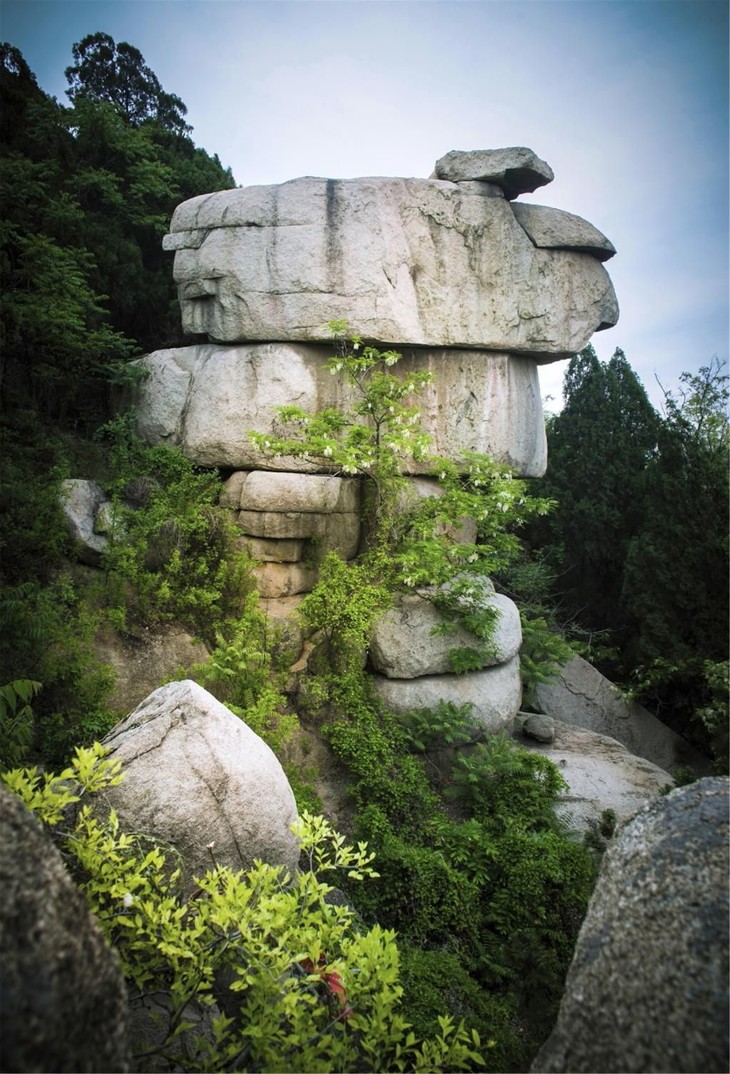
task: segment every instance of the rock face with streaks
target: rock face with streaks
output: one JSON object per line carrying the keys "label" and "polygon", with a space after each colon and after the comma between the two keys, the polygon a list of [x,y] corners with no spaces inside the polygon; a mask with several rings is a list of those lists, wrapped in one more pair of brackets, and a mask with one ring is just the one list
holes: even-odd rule
{"label": "rock face with streaks", "polygon": [[693,768],[698,775],[709,775],[710,762],[678,735],[638,703],[625,700],[618,689],[586,660],[577,656],[562,668],[559,678],[553,682],[538,684],[535,691],[535,705],[544,713],[564,722],[617,740],[632,753],[644,758],[670,773],[687,766]]}
{"label": "rock face with streaks", "polygon": [[[325,344],[265,343],[228,346],[204,344],[152,352],[139,362],[147,375],[136,398],[137,432],[146,442],[177,447],[196,464],[249,470],[262,469],[290,472],[326,472],[326,461],[273,457],[252,444],[248,432],[271,433],[277,421],[276,407],[294,405],[311,412],[334,406],[344,408],[353,403],[353,394],[324,368],[332,349]],[[407,350],[396,368],[400,376],[420,370],[431,372],[434,379],[417,397],[423,430],[431,436],[431,452],[461,462],[467,452],[487,454],[525,476],[541,477],[548,462],[537,366],[530,357],[469,350]],[[418,464],[410,460],[403,469],[418,473]]]}
{"label": "rock face with streaks", "polygon": [[[613,288],[601,262],[612,248],[607,239],[586,223],[579,244],[570,230],[563,244],[558,223],[548,244],[535,241],[497,185],[436,179],[373,178],[338,180],[307,177],[279,185],[235,189],[193,198],[177,207],[165,245],[176,252],[174,270],[185,331],[225,343],[244,341],[324,341],[328,321],[345,318],[353,330],[372,342],[527,354],[542,362],[567,357],[584,347],[595,331],[616,324],[618,312]],[[481,170],[460,168],[450,173],[466,176]]]}
{"label": "rock face with streaks", "polygon": [[727,1072],[728,1064],[728,779],[706,778],[651,801],[617,833],[602,862],[598,880],[577,944],[555,1029],[532,1065],[533,1074],[588,1072]]}
{"label": "rock face with streaks", "polygon": [[526,736],[519,744],[545,756],[557,766],[569,787],[560,797],[555,811],[576,831],[588,830],[600,821],[602,812],[610,808],[619,820],[625,820],[634,814],[650,799],[660,794],[672,785],[672,777],[657,765],[632,753],[619,742],[608,736],[573,726],[558,719],[550,718],[551,734],[541,739],[531,732],[533,717],[521,714],[515,720],[516,730]]}

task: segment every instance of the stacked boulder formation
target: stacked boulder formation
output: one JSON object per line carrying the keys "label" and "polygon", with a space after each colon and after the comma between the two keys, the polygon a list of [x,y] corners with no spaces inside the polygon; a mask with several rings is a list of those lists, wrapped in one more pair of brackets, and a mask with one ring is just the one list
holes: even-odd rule
{"label": "stacked boulder formation", "polygon": [[[193,346],[155,351],[141,360],[147,374],[136,401],[139,435],[149,443],[177,446],[197,465],[220,468],[228,474],[222,502],[234,512],[244,541],[258,561],[258,588],[269,603],[294,600],[317,584],[316,556],[331,549],[350,560],[360,546],[359,481],[338,476],[324,459],[275,457],[253,444],[250,433],[275,431],[278,406],[296,405],[309,412],[350,405],[349,389],[327,373],[326,362],[333,352],[328,323],[341,319],[368,343],[400,350],[399,373],[428,369],[434,377],[419,398],[423,430],[430,435],[432,452],[460,464],[469,452],[488,454],[523,476],[541,476],[546,467],[546,445],[537,365],[569,357],[585,346],[594,332],[614,325],[619,315],[614,291],[603,264],[616,250],[592,224],[560,210],[513,200],[553,180],[551,168],[527,148],[447,153],[430,179],[374,178],[340,180],[306,177],[277,185],[240,188],[192,198],[177,208],[163,246],[173,253],[184,331],[199,338]],[[463,676],[450,675],[437,660],[404,673],[400,655],[384,653],[384,640],[374,642],[373,659],[384,695],[395,705],[393,682],[411,683],[404,695],[434,679],[459,680],[460,694],[485,695],[484,675],[507,680],[498,709],[484,715],[486,725],[508,722],[520,704],[515,630],[491,667]],[[419,608],[405,604],[397,610],[403,631],[412,633]],[[409,459],[403,468],[415,481],[423,480],[424,464]],[[500,607],[498,618],[514,621],[515,611]],[[425,641],[430,625],[417,633]]]}

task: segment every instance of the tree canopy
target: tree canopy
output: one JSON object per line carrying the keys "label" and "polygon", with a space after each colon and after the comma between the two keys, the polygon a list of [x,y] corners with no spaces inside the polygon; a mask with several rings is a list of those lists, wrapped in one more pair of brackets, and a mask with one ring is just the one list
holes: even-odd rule
{"label": "tree canopy", "polygon": [[45,416],[70,426],[92,427],[106,416],[106,387],[123,373],[124,362],[141,351],[182,341],[170,258],[161,251],[161,242],[176,204],[190,197],[235,185],[230,170],[193,143],[183,117],[187,109],[180,99],[165,92],[137,49],[96,33],[73,46],[76,65],[68,69],[72,107],[67,109],[43,92],[19,50],[9,44],[0,44],[0,98],[2,102],[2,144],[0,148],[0,192],[2,196],[2,229],[0,233],[0,269],[3,366],[2,391],[18,405],[29,405]]}
{"label": "tree canopy", "polygon": [[600,361],[591,345],[570,361],[564,380],[565,409],[548,421],[549,465],[541,489],[559,502],[559,509],[541,526],[541,539],[554,548],[563,579],[567,611],[589,631],[625,629],[625,614],[621,602],[624,565],[630,541],[636,533],[641,518],[646,466],[656,446],[658,420],[644,389],[619,348],[607,364]]}
{"label": "tree canopy", "polygon": [[656,412],[621,350],[607,363],[601,363],[590,346],[571,361],[565,376],[565,408],[548,420],[548,470],[542,488],[559,502],[557,510],[533,529],[532,543],[547,550],[561,575],[563,611],[590,640],[598,633],[607,643],[606,672],[630,685],[636,695],[679,732],[721,756],[725,751],[727,722],[728,558],[728,379],[719,361],[681,375],[678,393],[666,392],[663,415]]}
{"label": "tree canopy", "polygon": [[164,91],[156,75],[146,64],[140,51],[126,42],[116,43],[110,35],[99,32],[87,36],[73,46],[74,65],[68,67],[65,72],[69,87],[67,94],[74,105],[84,98],[107,102],[117,107],[128,124],[137,127],[147,121],[154,121],[164,128],[178,134],[189,133],[192,129],[184,120],[188,109],[179,97]]}

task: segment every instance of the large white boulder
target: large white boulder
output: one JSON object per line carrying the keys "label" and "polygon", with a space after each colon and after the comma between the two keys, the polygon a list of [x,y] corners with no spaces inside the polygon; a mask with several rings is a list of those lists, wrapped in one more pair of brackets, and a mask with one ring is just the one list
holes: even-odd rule
{"label": "large white boulder", "polygon": [[[298,473],[326,472],[325,460],[277,457],[254,446],[248,432],[272,433],[277,425],[277,406],[296,405],[311,413],[332,406],[347,408],[355,402],[341,381],[326,370],[325,363],[332,352],[330,347],[287,343],[262,343],[223,347],[210,344],[155,351],[140,361],[148,377],[139,386],[135,401],[138,435],[148,443],[175,446],[198,465]],[[431,436],[430,451],[459,463],[467,452],[486,453],[525,476],[542,476],[546,466],[546,442],[537,366],[531,358],[471,351],[441,350],[406,351],[395,369],[402,377],[419,370],[432,372],[433,380],[422,393],[413,397],[421,409],[423,430]],[[404,471],[419,472],[419,464],[403,460]]]}
{"label": "large white boulder", "polygon": [[481,666],[488,667],[506,663],[518,654],[522,640],[519,611],[514,603],[504,595],[493,593],[484,596],[480,607],[494,609],[496,616],[494,632],[491,642],[486,645],[464,628],[456,625],[446,634],[433,632],[447,623],[443,614],[429,599],[417,594],[403,596],[376,623],[370,643],[370,659],[375,670],[389,678],[398,679],[412,679],[422,676],[439,675],[453,671],[449,653],[455,649],[466,648],[480,652]]}
{"label": "large white boulder", "polygon": [[522,691],[518,656],[506,663],[498,666],[460,675],[450,674],[425,676],[413,679],[393,679],[378,675],[372,677],[374,688],[385,705],[396,713],[403,714],[413,710],[436,708],[441,700],[460,706],[470,703],[473,718],[479,729],[490,734],[497,733],[510,725],[520,707]]}
{"label": "large white boulder", "polygon": [[115,809],[125,831],[148,834],[174,847],[182,857],[187,885],[211,867],[212,860],[237,870],[249,867],[256,858],[294,871],[299,857],[299,844],[290,827],[298,817],[293,793],[280,764],[273,752],[245,723],[194,681],[184,680],[158,688],[106,736],[104,743],[113,759],[122,761],[124,781],[104,793],[106,805]]}
{"label": "large white boulder", "polygon": [[596,256],[575,250],[537,248],[519,223],[508,200],[494,196],[489,182],[480,196],[477,185],[433,179],[369,178],[339,180],[305,177],[274,186],[246,187],[199,196],[182,203],[175,211],[164,247],[175,252],[174,270],[185,332],[224,342],[263,340],[326,340],[328,321],[343,319],[367,340],[388,344],[481,349],[530,355],[543,362],[568,357],[583,348],[595,331],[616,324],[618,309],[611,281]]}

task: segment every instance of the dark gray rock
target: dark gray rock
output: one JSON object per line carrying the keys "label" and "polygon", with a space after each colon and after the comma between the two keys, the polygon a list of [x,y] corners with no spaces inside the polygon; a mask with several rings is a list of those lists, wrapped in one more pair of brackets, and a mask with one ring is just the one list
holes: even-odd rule
{"label": "dark gray rock", "polygon": [[467,151],[452,150],[435,163],[435,174],[437,178],[454,182],[475,181],[497,185],[502,189],[506,198],[511,199],[549,183],[554,179],[554,173],[548,164],[527,147],[512,147],[500,149]]}
{"label": "dark gray rock", "polygon": [[522,731],[527,737],[539,742],[546,743],[552,743],[555,737],[555,727],[553,721],[547,716],[540,714],[529,714],[522,725]]}
{"label": "dark gray rock", "polygon": [[9,1072],[125,1072],[130,1069],[126,1025],[126,992],[118,958],[108,946],[82,895],[69,877],[59,853],[20,800],[0,784],[0,964],[0,1069]]}
{"label": "dark gray rock", "polygon": [[603,860],[598,882],[578,940],[556,1026],[531,1067],[533,1074],[588,1072],[728,1072],[728,778],[707,778],[654,800],[619,830]]}

